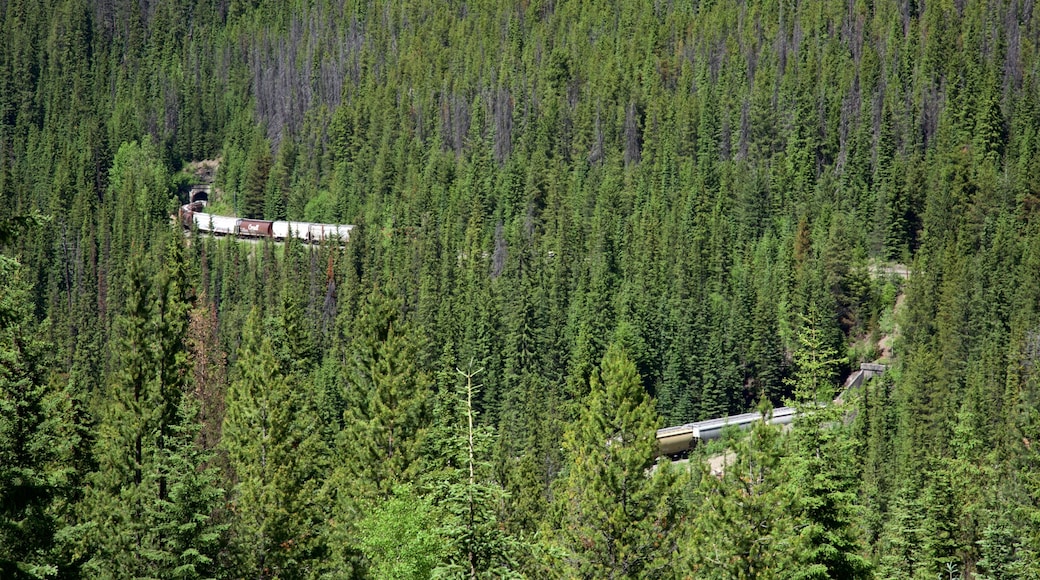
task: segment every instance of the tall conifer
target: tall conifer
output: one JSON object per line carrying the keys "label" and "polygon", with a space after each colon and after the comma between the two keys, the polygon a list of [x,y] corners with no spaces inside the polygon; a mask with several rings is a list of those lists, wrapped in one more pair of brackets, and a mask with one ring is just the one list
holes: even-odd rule
{"label": "tall conifer", "polygon": [[313,504],[320,482],[310,470],[315,446],[319,444],[320,432],[301,412],[301,394],[293,388],[279,364],[271,337],[257,309],[253,309],[247,321],[236,367],[236,375],[229,388],[222,438],[236,482],[232,498],[232,508],[236,516],[232,528],[232,539],[241,558],[242,569],[260,578],[289,576],[296,577],[316,564],[310,560],[320,556],[322,548],[315,525]]}
{"label": "tall conifer", "polygon": [[210,457],[196,446],[197,408],[186,400],[188,369],[185,346],[188,307],[184,300],[185,277],[177,272],[181,267],[179,253],[172,247],[158,275],[150,275],[139,257],[133,259],[127,276],[127,306],[118,323],[120,335],[115,372],[109,383],[95,451],[98,469],[90,478],[83,527],[90,556],[84,570],[97,577],[204,577],[215,571],[223,526],[211,518],[222,495],[214,469],[203,467]]}
{"label": "tall conifer", "polygon": [[838,578],[865,578],[869,576],[870,564],[860,555],[863,551],[854,522],[857,511],[855,455],[854,442],[844,425],[845,405],[830,403],[834,393],[834,367],[841,362],[834,350],[829,348],[817,326],[815,314],[812,310],[800,337],[801,347],[796,356],[797,374],[794,390],[800,413],[794,429],[795,454],[791,458],[791,484],[796,488],[797,508],[801,518],[796,557],[799,566],[794,577],[809,579]]}
{"label": "tall conifer", "polygon": [[553,536],[564,554],[556,572],[562,577],[609,578],[636,578],[657,576],[673,565],[674,538],[670,533],[676,524],[677,511],[670,499],[677,474],[666,466],[653,469],[656,447],[655,434],[658,418],[651,401],[644,391],[634,363],[616,342],[609,347],[591,381],[591,390],[581,417],[566,433],[563,445],[570,460],[556,496],[557,524]]}
{"label": "tall conifer", "polygon": [[61,440],[61,428],[57,394],[44,378],[45,343],[40,339],[32,320],[27,288],[20,266],[16,261],[0,255],[0,575],[9,578],[33,578],[51,576],[58,570],[51,552],[59,522],[55,508],[63,493],[63,485],[69,474],[61,459],[68,443]]}

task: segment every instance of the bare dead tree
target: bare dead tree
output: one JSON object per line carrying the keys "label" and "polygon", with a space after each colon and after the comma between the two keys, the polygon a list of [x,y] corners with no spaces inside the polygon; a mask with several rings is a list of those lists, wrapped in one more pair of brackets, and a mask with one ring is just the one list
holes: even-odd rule
{"label": "bare dead tree", "polygon": [[750,120],[750,97],[746,97],[742,106],[738,138],[737,155],[737,160],[743,160],[747,158],[751,133]]}
{"label": "bare dead tree", "polygon": [[1004,93],[1020,90],[1022,86],[1023,76],[1021,53],[1021,30],[1019,22],[1019,13],[1020,7],[1018,1],[1013,1],[1009,7],[1005,16],[1004,28],[1007,33],[1004,70]]}
{"label": "bare dead tree", "polygon": [[332,110],[341,103],[345,79],[349,76],[355,83],[361,79],[360,54],[365,42],[363,27],[355,18],[346,19],[329,17],[324,6],[320,4],[293,17],[284,32],[266,32],[253,39],[245,50],[252,75],[252,87],[256,102],[257,119],[266,125],[269,138],[276,148],[283,134],[297,134],[301,129],[308,112],[322,105]]}
{"label": "bare dead tree", "polygon": [[330,251],[328,258],[328,266],[326,272],[326,292],[322,310],[322,333],[328,333],[333,327],[337,312],[336,288],[333,255]]}
{"label": "bare dead tree", "polygon": [[711,46],[708,57],[708,68],[712,84],[718,82],[719,75],[723,64],[726,60],[728,51],[725,38],[720,36]]}
{"label": "bare dead tree", "polygon": [[604,157],[604,137],[601,122],[599,106],[597,106],[594,123],[592,143],[588,158],[589,163],[594,164],[600,163]]}
{"label": "bare dead tree", "polygon": [[922,146],[926,148],[937,131],[943,96],[940,87],[929,86],[924,89],[922,97],[920,124],[920,132],[922,140]]}
{"label": "bare dead tree", "polygon": [[508,89],[503,87],[496,90],[494,95],[493,106],[494,132],[494,143],[493,152],[495,160],[500,164],[504,163],[508,158],[512,150],[513,112],[513,100]]}
{"label": "bare dead tree", "polygon": [[498,278],[503,273],[508,257],[508,245],[504,233],[503,223],[500,220],[496,225],[494,237],[494,251],[492,256],[491,273],[492,278]]}
{"label": "bare dead tree", "polygon": [[720,160],[725,161],[729,161],[732,156],[732,140],[731,117],[729,114],[723,114],[721,118],[721,124],[719,134],[718,148]]}
{"label": "bare dead tree", "polygon": [[626,110],[626,114],[624,126],[624,161],[626,165],[638,163],[641,159],[642,134],[641,127],[641,114],[635,102],[631,101]]}
{"label": "bare dead tree", "polygon": [[194,364],[192,371],[195,394],[200,403],[200,420],[202,427],[198,436],[203,447],[207,449],[216,449],[221,439],[221,428],[225,410],[224,399],[226,384],[226,372],[227,356],[219,346],[217,310],[215,304],[209,303],[204,290],[198,300],[198,305],[190,311],[187,346]]}
{"label": "bare dead tree", "polygon": [[[467,503],[468,507],[468,519],[467,524],[470,529],[474,527],[475,513],[475,504],[473,494],[475,483],[475,459],[474,426],[473,396],[480,386],[473,386],[473,378],[482,372],[483,368],[472,370],[472,360],[467,371],[456,368],[457,372],[466,379],[466,402],[468,425],[468,457],[469,479]],[[477,575],[476,570],[476,555],[471,547],[468,551],[468,559],[470,566],[470,578],[475,579]]]}
{"label": "bare dead tree", "polygon": [[164,118],[164,127],[165,131],[171,140],[175,139],[179,129],[180,109],[179,97],[176,85],[171,79],[167,78],[163,84]]}
{"label": "bare dead tree", "polygon": [[440,104],[443,145],[457,155],[461,155],[464,149],[465,138],[469,131],[471,122],[469,106],[463,96],[453,92],[441,92]]}

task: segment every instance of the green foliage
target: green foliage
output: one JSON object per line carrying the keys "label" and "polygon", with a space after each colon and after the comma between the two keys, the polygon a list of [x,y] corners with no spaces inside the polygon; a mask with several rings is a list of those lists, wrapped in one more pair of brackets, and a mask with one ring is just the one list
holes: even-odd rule
{"label": "green foliage", "polygon": [[0,256],[0,390],[0,573],[9,578],[35,578],[52,576],[58,572],[53,553],[55,535],[60,526],[58,506],[67,492],[64,487],[69,478],[68,445],[62,438],[62,420],[57,398],[61,396],[44,378],[47,344],[42,341],[31,315],[24,275],[18,263],[5,256]]}
{"label": "green foliage", "polygon": [[512,578],[523,577],[517,571],[517,562],[525,547],[522,542],[505,531],[499,517],[504,507],[506,496],[505,489],[491,478],[491,466],[487,459],[490,453],[493,435],[490,429],[477,427],[473,401],[479,390],[473,379],[481,371],[472,369],[456,371],[466,380],[466,384],[456,390],[435,434],[442,436],[447,447],[439,459],[444,462],[444,468],[425,477],[431,493],[443,515],[443,521],[437,531],[448,540],[442,562],[434,571],[434,576],[440,578]]}
{"label": "green foliage", "polygon": [[834,382],[837,376],[837,367],[846,360],[838,357],[838,352],[826,343],[818,321],[819,313],[813,308],[803,320],[803,326],[798,338],[799,348],[795,353],[796,377],[793,381],[794,400],[805,408],[810,409],[819,404],[826,404],[836,395]]}
{"label": "green foliage", "polygon": [[160,220],[166,216],[172,208],[171,195],[172,180],[166,167],[162,162],[161,154],[149,138],[139,143],[135,141],[122,144],[114,156],[109,174],[109,194],[113,203],[119,208],[115,218],[127,225],[141,223],[142,219],[153,221]]}
{"label": "green foliage", "polygon": [[424,579],[432,577],[434,570],[447,550],[446,543],[447,539],[435,525],[434,509],[430,498],[418,496],[409,486],[397,486],[390,498],[374,507],[358,524],[359,540],[362,552],[369,562],[369,573],[375,578]]}
{"label": "green foliage", "polygon": [[91,474],[84,504],[83,533],[90,557],[83,567],[87,574],[99,577],[147,576],[196,578],[209,576],[216,568],[224,526],[211,518],[223,495],[215,469],[205,466],[211,457],[196,446],[197,410],[186,396],[187,371],[184,341],[187,328],[187,307],[178,240],[173,239],[167,261],[157,274],[150,274],[139,258],[132,261],[126,280],[128,300],[125,313],[118,319],[119,347],[116,369],[106,394],[96,447],[97,471]]}
{"label": "green foliage", "polygon": [[[621,342],[635,370],[627,379],[670,425],[750,410],[762,398],[809,407],[832,400],[851,343],[857,359],[886,355],[890,377],[848,400],[849,430],[795,429],[788,461],[751,485],[727,475],[682,492],[718,509],[686,514],[689,530],[711,521],[732,544],[717,549],[739,560],[757,540],[763,558],[717,563],[725,573],[769,575],[781,565],[861,573],[851,554],[869,554],[881,577],[932,577],[938,573],[1034,576],[1040,543],[1038,340],[1040,291],[1038,31],[1029,3],[983,0],[948,2],[507,2],[451,3],[234,0],[230,2],[0,1],[0,243],[18,267],[4,338],[5,405],[4,436],[47,447],[15,453],[41,492],[38,501],[5,508],[4,518],[30,525],[18,509],[32,510],[40,532],[3,535],[2,558],[66,575],[204,574],[212,564],[174,567],[171,522],[216,504],[220,487],[258,509],[208,514],[233,519],[234,547],[219,556],[228,576],[258,575],[258,553],[278,561],[276,574],[345,576],[366,571],[356,525],[409,482],[417,502],[432,498],[432,526],[454,525],[480,485],[483,530],[529,536],[567,518],[586,517],[570,474],[604,475],[563,456],[577,455],[594,376],[611,341]],[[169,169],[200,158],[220,159],[216,213],[343,222],[359,225],[346,248],[244,243],[195,237],[182,250],[167,244],[164,230],[175,205]],[[457,410],[430,432],[433,397],[447,409],[454,383],[432,377],[469,359],[486,370],[473,409],[494,457],[472,484],[459,473]],[[213,326],[206,352],[228,353],[233,383],[182,347],[187,303],[204,295]],[[500,567],[537,577],[580,539],[564,533]],[[259,408],[284,439],[265,443],[284,469],[257,465]],[[226,467],[214,481],[202,468],[174,501],[171,470],[210,463]],[[205,420],[204,445],[214,447],[226,418],[231,429],[211,457],[188,444],[194,423]],[[747,513],[780,518],[763,536],[732,528]],[[879,283],[888,259],[910,267],[906,284]],[[452,544],[438,565],[464,567],[472,544]],[[757,499],[793,502],[797,523],[771,511]],[[144,531],[138,513],[163,530],[163,549]],[[204,402],[201,420],[184,395],[194,389]],[[260,316],[246,347],[243,330],[254,307]],[[717,561],[697,551],[698,574]],[[192,531],[208,559],[217,547]],[[430,471],[442,474],[441,487],[424,487]],[[803,491],[773,491],[786,477]],[[761,440],[760,458],[783,450]]]}
{"label": "green foliage", "polygon": [[335,222],[333,215],[334,205],[334,200],[328,191],[323,191],[317,196],[308,201],[303,212],[303,219],[310,221],[326,223]]}
{"label": "green foliage", "polygon": [[652,403],[643,391],[633,362],[616,342],[608,348],[597,373],[593,375],[586,407],[579,419],[567,432],[563,443],[568,459],[567,471],[560,481],[554,508],[557,521],[552,536],[564,552],[555,573],[562,577],[604,577],[633,578],[660,574],[672,565],[671,559],[676,549],[671,531],[680,515],[670,497],[677,480],[676,472],[666,468],[652,470],[656,445],[654,434],[658,421]]}
{"label": "green foliage", "polygon": [[421,471],[420,451],[428,424],[431,403],[428,378],[416,365],[417,343],[406,322],[402,320],[398,303],[377,290],[367,298],[349,347],[343,398],[346,404],[342,419],[342,428],[336,436],[333,454],[335,465],[326,483],[326,494],[336,503],[331,507],[334,515],[333,546],[340,575],[352,567],[353,558],[351,540],[355,535],[353,528],[363,516],[364,510],[375,502],[389,498],[394,486],[413,482]]}
{"label": "green foliage", "polygon": [[[700,478],[694,482],[688,512],[696,515],[686,527],[681,546],[682,560],[696,578],[787,578],[790,572],[801,569],[794,556],[797,543],[796,487],[792,486],[782,463],[787,453],[787,444],[778,428],[763,421],[755,424],[747,437],[739,438],[731,450],[722,450],[721,473],[713,473],[702,455],[695,458],[702,462],[694,472]],[[767,417],[771,409],[763,407]]]}
{"label": "green foliage", "polygon": [[344,414],[344,428],[337,440],[339,450],[345,461],[339,465],[345,477],[357,482],[350,491],[358,497],[373,497],[386,496],[395,484],[406,483],[418,473],[417,454],[429,420],[430,402],[429,379],[415,367],[416,337],[412,336],[408,324],[402,320],[398,303],[378,291],[369,296],[357,325],[354,340],[349,348],[351,359],[346,394],[347,408]]}
{"label": "green foliage", "polygon": [[796,452],[791,461],[790,471],[791,483],[797,490],[795,505],[800,517],[795,556],[798,569],[796,578],[870,578],[870,563],[863,557],[864,549],[857,526],[857,515],[861,512],[857,492],[858,475],[854,459],[856,455],[853,441],[848,433],[838,426],[844,414],[841,406],[836,405],[828,409],[811,412],[796,425],[793,436]]}
{"label": "green foliage", "polygon": [[243,181],[240,185],[241,191],[241,200],[238,206],[238,212],[242,217],[253,218],[264,218],[269,174],[271,169],[272,161],[269,144],[258,136],[254,138],[245,164]]}
{"label": "green foliage", "polygon": [[241,558],[240,569],[259,575],[270,574],[296,576],[314,565],[310,560],[321,547],[314,533],[317,493],[321,482],[311,470],[318,450],[318,432],[305,414],[300,395],[285,375],[276,357],[272,339],[258,312],[254,307],[245,326],[242,346],[239,350],[235,376],[228,391],[222,435],[222,443],[237,482],[232,497],[232,509],[237,515],[231,530],[232,539]]}

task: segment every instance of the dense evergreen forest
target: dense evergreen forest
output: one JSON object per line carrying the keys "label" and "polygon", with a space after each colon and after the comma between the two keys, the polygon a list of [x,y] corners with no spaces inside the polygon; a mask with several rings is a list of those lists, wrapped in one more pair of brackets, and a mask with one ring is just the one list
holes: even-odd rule
{"label": "dense evergreen forest", "polygon": [[[7,578],[983,578],[1040,578],[1040,23],[1033,0],[613,0],[198,0],[0,0],[0,577]],[[212,208],[239,216],[357,224],[349,244],[250,243],[183,232],[171,219],[205,159],[219,160]],[[688,461],[655,460],[655,428],[785,404],[807,409],[789,432],[766,424],[691,452]],[[880,358],[889,371],[827,407],[849,370]],[[704,459],[721,454],[729,463],[719,474]]]}

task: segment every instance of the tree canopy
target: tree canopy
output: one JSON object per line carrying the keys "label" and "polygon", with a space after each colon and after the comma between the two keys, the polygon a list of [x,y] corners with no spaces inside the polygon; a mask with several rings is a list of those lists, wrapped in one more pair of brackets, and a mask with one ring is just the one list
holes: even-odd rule
{"label": "tree canopy", "polygon": [[[0,12],[0,577],[119,577],[723,577],[1033,578],[1040,572],[1040,282],[1040,76],[1035,3],[1017,0],[656,2],[291,0],[5,0]],[[199,235],[172,219],[193,185],[211,185],[206,211],[229,216],[356,225],[347,243],[310,244]],[[658,457],[654,429],[785,404],[803,411],[788,431],[763,423],[672,457]],[[865,361],[887,364],[885,375],[841,389]]]}

